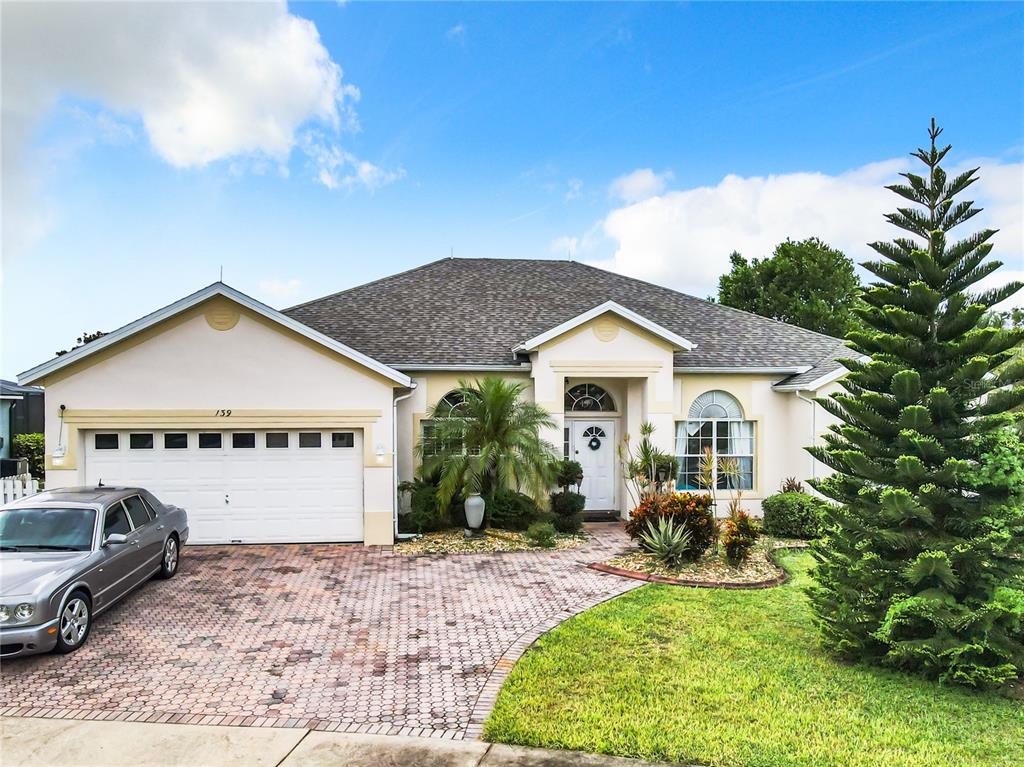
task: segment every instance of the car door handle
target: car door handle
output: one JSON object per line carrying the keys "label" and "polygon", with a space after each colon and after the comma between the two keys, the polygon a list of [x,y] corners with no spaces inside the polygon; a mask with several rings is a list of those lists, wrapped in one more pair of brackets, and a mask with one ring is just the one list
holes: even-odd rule
{"label": "car door handle", "polygon": [[159,525],[157,528],[157,530],[162,530],[166,527],[163,525]]}

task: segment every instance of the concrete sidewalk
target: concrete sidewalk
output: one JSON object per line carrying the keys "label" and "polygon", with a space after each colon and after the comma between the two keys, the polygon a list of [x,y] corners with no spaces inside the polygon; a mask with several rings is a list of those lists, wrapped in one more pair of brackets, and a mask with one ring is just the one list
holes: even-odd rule
{"label": "concrete sidewalk", "polygon": [[565,751],[520,748],[482,742],[320,732],[293,728],[261,728],[0,717],[0,763],[7,767],[236,767],[541,767],[641,767],[652,763]]}

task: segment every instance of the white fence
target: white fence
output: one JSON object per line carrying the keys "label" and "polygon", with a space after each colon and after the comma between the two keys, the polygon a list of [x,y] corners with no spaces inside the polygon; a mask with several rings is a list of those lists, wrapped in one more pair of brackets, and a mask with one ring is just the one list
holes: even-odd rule
{"label": "white fence", "polygon": [[7,477],[0,479],[0,502],[4,503],[8,503],[25,496],[38,492],[39,488],[39,482],[28,474],[23,474],[11,477]]}

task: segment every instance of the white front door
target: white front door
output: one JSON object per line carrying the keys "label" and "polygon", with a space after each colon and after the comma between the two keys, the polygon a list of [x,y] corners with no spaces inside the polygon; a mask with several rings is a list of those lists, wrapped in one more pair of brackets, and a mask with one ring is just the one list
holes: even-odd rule
{"label": "white front door", "polygon": [[85,480],[89,484],[144,486],[162,502],[181,506],[187,511],[190,529],[189,543],[248,543],[357,542],[363,540],[363,506],[362,487],[363,457],[361,432],[354,430],[283,430],[230,429],[202,431],[184,428],[164,430],[102,430],[85,433]]}
{"label": "white front door", "polygon": [[615,498],[616,476],[616,447],[615,420],[580,420],[572,419],[571,424],[571,458],[581,464],[584,476],[580,491],[586,498],[585,511],[603,510],[615,510],[618,505]]}

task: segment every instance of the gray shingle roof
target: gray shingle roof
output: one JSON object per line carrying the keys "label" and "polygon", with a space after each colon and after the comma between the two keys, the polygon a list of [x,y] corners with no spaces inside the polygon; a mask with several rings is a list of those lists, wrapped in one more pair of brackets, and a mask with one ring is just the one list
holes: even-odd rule
{"label": "gray shingle roof", "polygon": [[831,364],[840,340],[576,262],[552,259],[445,259],[284,310],[285,314],[382,362],[398,368],[411,368],[417,365],[506,365],[515,363],[512,347],[611,299],[697,344],[695,350],[676,352],[674,364],[679,367],[777,367]]}

